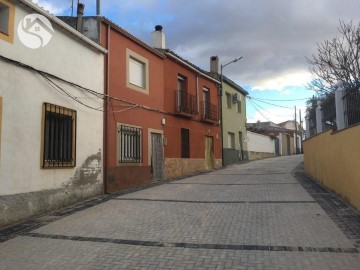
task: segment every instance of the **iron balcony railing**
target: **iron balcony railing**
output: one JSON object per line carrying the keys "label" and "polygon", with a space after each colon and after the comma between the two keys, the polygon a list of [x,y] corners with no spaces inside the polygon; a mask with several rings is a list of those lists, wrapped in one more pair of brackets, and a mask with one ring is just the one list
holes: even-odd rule
{"label": "iron balcony railing", "polygon": [[176,99],[176,112],[182,114],[192,115],[192,116],[197,114],[197,101],[196,96],[188,93],[185,91],[177,90],[175,91]]}
{"label": "iron balcony railing", "polygon": [[202,119],[206,121],[218,122],[218,106],[215,105],[209,102],[203,101],[202,104]]}

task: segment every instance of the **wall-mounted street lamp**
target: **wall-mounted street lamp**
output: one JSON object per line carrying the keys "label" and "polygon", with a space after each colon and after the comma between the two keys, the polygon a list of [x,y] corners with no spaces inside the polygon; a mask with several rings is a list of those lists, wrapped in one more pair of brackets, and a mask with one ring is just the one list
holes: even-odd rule
{"label": "wall-mounted street lamp", "polygon": [[223,120],[222,104],[223,94],[223,68],[229,65],[238,61],[244,57],[242,56],[240,56],[235,59],[223,65],[221,65],[221,71],[220,80],[221,84],[220,97],[220,104],[221,122],[221,137],[222,155],[222,166],[224,166],[224,147],[223,143],[224,137],[223,131],[224,133]]}

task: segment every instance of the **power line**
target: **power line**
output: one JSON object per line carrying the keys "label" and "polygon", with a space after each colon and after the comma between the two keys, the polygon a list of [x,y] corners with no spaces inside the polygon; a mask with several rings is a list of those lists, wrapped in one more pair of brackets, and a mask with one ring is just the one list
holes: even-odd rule
{"label": "power line", "polygon": [[249,101],[250,99],[257,100],[259,102],[260,102],[270,105],[277,107],[289,109],[293,110],[291,109],[294,109],[286,106],[284,106],[275,104],[263,101],[253,97],[248,97]]}
{"label": "power line", "polygon": [[265,101],[269,101],[282,102],[282,101],[286,102],[293,101],[308,100],[309,98],[293,99],[286,99],[288,100],[284,99],[280,100],[273,99],[269,99],[257,98],[249,96],[249,98],[252,98]]}
{"label": "power line", "polygon": [[261,112],[262,111],[258,109],[256,105],[255,105],[251,99],[249,99],[250,104],[252,105],[257,112],[263,116],[266,120],[270,121],[269,118],[268,118]]}

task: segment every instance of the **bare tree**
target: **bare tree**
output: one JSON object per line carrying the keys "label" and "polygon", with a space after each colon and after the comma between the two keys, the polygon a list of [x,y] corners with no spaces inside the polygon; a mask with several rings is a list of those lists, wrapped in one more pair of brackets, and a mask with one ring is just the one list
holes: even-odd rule
{"label": "bare tree", "polygon": [[360,65],[359,61],[360,51],[360,22],[356,27],[352,22],[346,23],[340,20],[340,25],[338,29],[341,35],[331,41],[325,41],[317,45],[317,54],[313,54],[311,59],[307,58],[307,60],[310,65],[310,70],[315,79],[308,86],[309,89],[319,92],[328,92],[336,89],[336,84],[338,81],[342,81],[345,88],[350,89],[358,88],[360,85]]}

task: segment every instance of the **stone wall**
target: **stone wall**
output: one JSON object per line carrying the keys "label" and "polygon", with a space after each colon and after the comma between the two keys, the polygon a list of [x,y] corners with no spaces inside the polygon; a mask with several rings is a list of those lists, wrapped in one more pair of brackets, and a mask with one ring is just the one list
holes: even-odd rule
{"label": "stone wall", "polygon": [[[165,179],[170,179],[183,176],[190,175],[196,173],[208,171],[210,170],[206,169],[206,168],[204,159],[191,159],[171,158],[166,158],[165,161]],[[216,161],[215,159],[215,168],[219,168],[223,165],[222,164],[221,160],[217,159]]]}
{"label": "stone wall", "polygon": [[277,156],[273,153],[258,152],[250,151],[249,151],[248,154],[249,160],[258,160],[267,158],[271,158]]}

